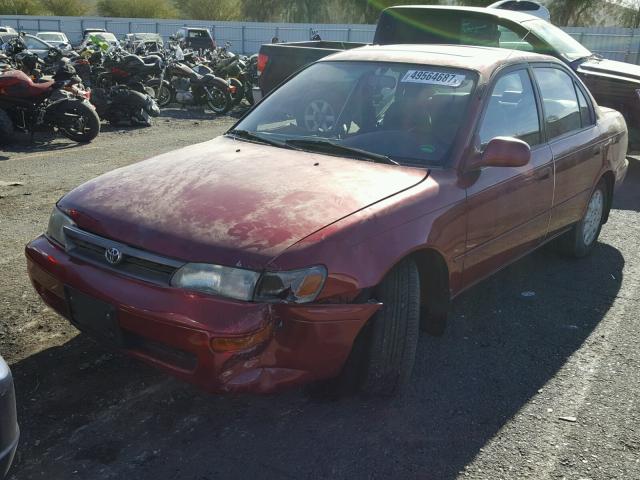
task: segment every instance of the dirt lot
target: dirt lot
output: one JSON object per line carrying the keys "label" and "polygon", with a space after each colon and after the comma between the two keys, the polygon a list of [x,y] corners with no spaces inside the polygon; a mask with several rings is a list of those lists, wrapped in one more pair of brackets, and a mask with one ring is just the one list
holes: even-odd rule
{"label": "dirt lot", "polygon": [[43,306],[28,283],[22,251],[25,242],[43,232],[53,203],[66,191],[97,175],[160,153],[216,136],[231,124],[231,119],[210,120],[202,116],[167,112],[152,129],[120,131],[106,129],[92,145],[75,147],[62,139],[0,151],[0,182],[20,182],[18,186],[0,186],[0,224],[3,252],[0,258],[0,351],[11,364],[17,388],[22,436],[11,479],[125,479],[304,478],[537,479],[640,479],[640,300],[640,162],[632,160],[628,180],[617,196],[615,208],[592,257],[572,262],[543,249],[463,295],[455,303],[450,328],[443,338],[421,337],[412,388],[403,397],[382,401],[356,397],[337,400],[318,399],[298,390],[267,397],[206,395],[132,360],[105,351]]}

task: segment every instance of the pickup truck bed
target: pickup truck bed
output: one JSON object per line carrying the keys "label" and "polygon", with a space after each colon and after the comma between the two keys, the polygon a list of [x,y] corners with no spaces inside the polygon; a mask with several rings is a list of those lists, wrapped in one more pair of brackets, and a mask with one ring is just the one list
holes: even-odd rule
{"label": "pickup truck bed", "polygon": [[320,41],[295,42],[279,44],[263,44],[260,50],[260,55],[263,67],[259,83],[262,94],[265,95],[301,68],[331,54],[350,49],[365,46],[365,43],[330,41]]}

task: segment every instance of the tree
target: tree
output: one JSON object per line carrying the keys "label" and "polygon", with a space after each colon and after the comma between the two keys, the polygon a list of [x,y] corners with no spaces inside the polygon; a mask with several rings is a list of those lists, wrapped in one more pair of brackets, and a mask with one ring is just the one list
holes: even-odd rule
{"label": "tree", "polygon": [[97,7],[99,14],[103,16],[139,18],[177,18],[177,12],[174,7],[165,0],[98,0]]}
{"label": "tree", "polygon": [[44,13],[41,4],[36,0],[0,0],[0,14],[11,15],[38,15]]}
{"label": "tree", "polygon": [[50,15],[61,16],[82,16],[87,14],[89,9],[87,4],[81,0],[41,0],[41,3],[44,8]]}
{"label": "tree", "polygon": [[603,2],[600,0],[573,0],[569,1],[563,0],[551,0],[547,5],[554,25],[563,26],[574,25],[577,23],[582,26],[590,24],[593,20],[592,16],[593,12],[599,12],[603,7]]}
{"label": "tree", "polygon": [[[186,16],[191,19],[214,20],[239,20],[241,17],[242,5],[239,0],[181,0],[175,3],[180,11]],[[257,6],[256,11],[264,10],[264,7]]]}

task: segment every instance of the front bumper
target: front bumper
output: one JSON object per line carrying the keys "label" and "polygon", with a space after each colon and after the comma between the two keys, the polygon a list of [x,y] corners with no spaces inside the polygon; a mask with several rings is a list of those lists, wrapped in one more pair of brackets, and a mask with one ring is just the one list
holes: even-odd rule
{"label": "front bumper", "polygon": [[[27,244],[26,253],[29,275],[36,290],[48,305],[71,321],[66,292],[69,288],[111,305],[116,310],[117,322],[123,334],[123,349],[126,353],[210,392],[241,392],[267,393],[286,387],[337,376],[350,352],[354,340],[361,328],[378,308],[379,304],[333,304],[295,305],[240,302],[151,284],[112,272],[70,257],[66,252],[42,236]],[[269,335],[258,344],[233,352],[214,351],[212,340],[246,338],[257,332],[265,332]]]}
{"label": "front bumper", "polygon": [[13,382],[10,370],[2,358],[0,356],[0,479],[4,478],[10,467],[17,447],[19,436],[19,430],[17,420],[15,397]]}

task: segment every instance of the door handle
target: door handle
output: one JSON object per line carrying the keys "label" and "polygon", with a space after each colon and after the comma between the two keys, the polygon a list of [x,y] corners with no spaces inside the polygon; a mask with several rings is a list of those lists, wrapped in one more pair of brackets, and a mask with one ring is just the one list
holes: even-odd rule
{"label": "door handle", "polygon": [[550,178],[551,172],[551,167],[548,167],[537,170],[534,176],[535,180],[545,180],[549,178]]}

